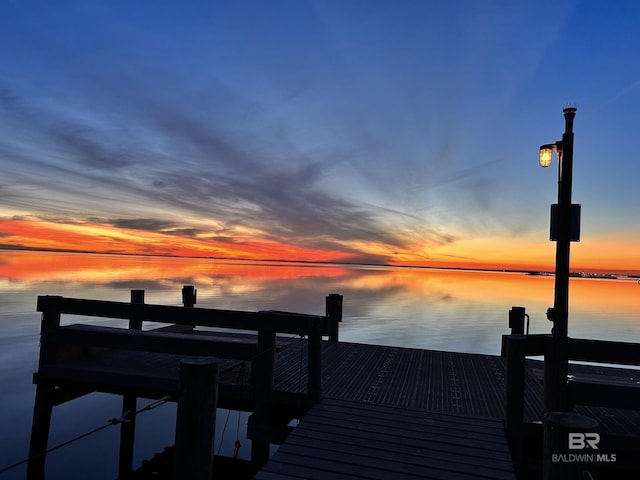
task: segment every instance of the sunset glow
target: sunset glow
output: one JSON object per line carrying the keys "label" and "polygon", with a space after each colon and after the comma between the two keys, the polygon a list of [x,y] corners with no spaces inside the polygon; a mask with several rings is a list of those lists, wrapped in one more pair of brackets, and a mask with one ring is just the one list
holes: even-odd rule
{"label": "sunset glow", "polygon": [[[187,257],[241,258],[245,259],[323,262],[352,262],[353,258],[348,252],[338,250],[306,249],[298,246],[258,240],[226,244],[206,237],[192,238],[133,229],[115,228],[109,225],[79,223],[67,224],[20,219],[16,220],[0,220],[0,227],[5,248],[21,248],[26,245],[34,249],[71,251],[134,255],[153,255]],[[498,269],[540,271],[553,271],[555,246],[552,242],[524,244],[516,239],[501,245],[492,240],[480,240],[461,242],[454,246],[433,247],[428,256],[410,252],[395,253],[387,264],[392,265],[494,270]],[[604,238],[585,244],[574,244],[572,271],[627,274],[640,274],[640,254],[635,247],[617,245],[615,239]],[[358,250],[370,254],[373,259],[384,256],[387,252],[379,245],[358,244]]]}
{"label": "sunset glow", "polygon": [[107,225],[89,224],[62,224],[24,220],[0,220],[0,229],[3,233],[3,242],[6,247],[28,245],[36,249],[49,250],[67,250],[102,253],[136,255],[151,255],[232,258],[301,260],[308,261],[338,261],[347,257],[344,253],[337,251],[310,250],[291,245],[258,241],[225,245],[213,240],[194,238],[183,238],[172,235],[129,229],[116,228]]}
{"label": "sunset glow", "polygon": [[32,6],[30,2],[4,2],[0,8],[0,53],[4,60],[0,78],[0,159],[4,173],[0,186],[0,248],[129,254],[492,269],[553,271],[556,245],[549,241],[549,206],[557,200],[556,168],[539,168],[539,147],[556,143],[563,133],[562,107],[576,103],[573,202],[582,204],[581,242],[572,245],[572,271],[640,274],[637,180],[640,176],[640,137],[635,132],[640,112],[638,57],[640,4],[631,1],[615,6],[594,2],[514,2],[500,6],[468,1],[433,6],[431,2],[353,2],[279,1],[272,5],[222,1],[157,7],[151,2],[69,2]]}

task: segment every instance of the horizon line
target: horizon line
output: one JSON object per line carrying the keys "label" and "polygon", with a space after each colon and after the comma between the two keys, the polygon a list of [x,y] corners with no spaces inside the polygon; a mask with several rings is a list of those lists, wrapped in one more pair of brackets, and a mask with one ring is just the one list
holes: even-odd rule
{"label": "horizon line", "polygon": [[[24,246],[4,245],[0,244],[0,250],[8,250],[42,252],[60,253],[128,256],[197,259],[206,259],[231,261],[256,262],[318,264],[334,265],[367,266],[445,270],[486,272],[509,273],[536,274],[555,276],[555,272],[547,270],[539,270],[495,267],[491,268],[423,265],[412,265],[381,263],[334,261],[325,260],[321,261],[262,258],[230,257],[202,256],[198,255],[175,255],[146,253],[148,254],[113,252],[102,252],[98,251]],[[612,278],[616,276],[635,278],[640,278],[640,272],[632,274],[621,274],[610,272],[595,274],[571,271],[570,276],[581,276],[585,273],[584,278]]]}

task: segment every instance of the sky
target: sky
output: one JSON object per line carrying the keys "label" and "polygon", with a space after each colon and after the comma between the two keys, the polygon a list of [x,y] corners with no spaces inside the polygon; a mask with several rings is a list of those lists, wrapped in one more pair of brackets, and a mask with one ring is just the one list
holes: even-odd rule
{"label": "sky", "polygon": [[575,271],[640,272],[640,198],[636,193],[640,174],[640,3],[632,0],[539,1],[297,0],[90,1],[2,0],[0,12],[0,247],[79,250],[119,253],[352,262],[481,268],[553,269],[556,245],[549,240],[549,208],[557,199],[557,162],[547,169],[538,167],[538,147],[562,139],[565,106],[576,106],[573,201],[582,205],[581,241],[572,244],[571,268]]}

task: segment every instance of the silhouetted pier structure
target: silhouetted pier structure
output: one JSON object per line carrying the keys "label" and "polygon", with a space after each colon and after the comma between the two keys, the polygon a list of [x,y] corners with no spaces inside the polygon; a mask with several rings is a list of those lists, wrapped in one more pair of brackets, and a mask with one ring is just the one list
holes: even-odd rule
{"label": "silhouetted pier structure", "polygon": [[[600,473],[599,478],[639,478],[640,469],[640,369],[616,368],[612,365],[640,366],[640,344],[636,343],[568,338],[568,357],[570,361],[566,383],[568,411],[576,413],[586,419],[596,420],[596,428],[584,430],[598,434],[597,453],[593,450],[585,452],[593,453],[596,460],[599,453],[601,461],[585,467],[595,477]],[[545,412],[552,412],[550,392],[544,389],[554,368],[552,335],[527,335],[518,333],[503,336],[503,355],[506,359],[506,399],[504,415],[505,427],[515,465],[524,470],[540,463],[540,457],[550,457],[552,453],[585,453],[578,442],[572,451],[566,439],[569,433],[583,433],[578,429],[556,428],[544,424]],[[579,478],[579,472],[570,468],[563,469],[562,461],[555,465],[546,465],[552,470],[559,466],[559,471],[547,478]],[[532,416],[527,404],[534,398],[538,398],[542,405],[542,410]],[[561,441],[562,452],[548,450]],[[555,434],[563,438],[549,438],[554,428]],[[544,356],[544,361],[526,358]],[[548,439],[543,442],[544,434]]]}
{"label": "silhouetted pier structure", "polygon": [[[28,469],[28,478],[43,478],[49,428],[53,407],[96,390],[123,396],[123,412],[135,410],[137,397],[177,400],[180,393],[180,363],[187,355],[217,358],[218,407],[251,412],[247,431],[252,443],[252,462],[262,468],[255,478],[416,478],[513,478],[524,475],[529,465],[540,461],[544,394],[539,361],[526,359],[526,355],[537,355],[545,336],[505,335],[505,356],[495,356],[338,342],[338,326],[342,313],[342,296],[328,295],[326,316],[276,312],[248,312],[195,308],[188,289],[184,307],[143,304],[143,292],[132,291],[131,303],[75,299],[51,296],[38,297],[38,311],[43,312],[40,361],[34,380],[37,386]],[[624,382],[616,369],[571,365],[571,374],[587,376],[592,384],[624,383],[622,392],[636,391],[640,377],[638,372],[626,374]],[[623,432],[622,439],[637,440],[640,413],[626,409],[610,423],[606,412],[598,417],[603,433],[603,443],[619,440],[622,432],[615,422],[632,424],[630,435]],[[132,470],[134,421],[121,425],[119,478],[126,478]],[[127,320],[129,329],[61,322],[61,318],[102,317]],[[270,443],[282,445],[269,461]],[[634,395],[630,405],[622,406],[640,411]],[[598,407],[588,407],[590,416],[599,416]],[[303,419],[297,427],[287,426],[292,419]],[[635,355],[634,347],[627,347],[625,355]]]}

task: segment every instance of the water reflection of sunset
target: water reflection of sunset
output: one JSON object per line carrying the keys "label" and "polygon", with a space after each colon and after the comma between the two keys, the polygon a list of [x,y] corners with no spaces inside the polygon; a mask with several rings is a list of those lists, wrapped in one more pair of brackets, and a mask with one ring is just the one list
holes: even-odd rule
{"label": "water reflection of sunset", "polygon": [[[0,263],[0,277],[13,281],[72,281],[90,284],[95,283],[124,282],[131,280],[162,280],[207,278],[220,275],[256,279],[293,279],[309,276],[333,277],[346,275],[346,271],[343,267],[317,264],[301,266],[295,264],[271,262],[252,263],[248,262],[154,256],[153,257],[118,255],[76,254],[49,252],[7,251]],[[281,268],[268,268],[277,266]]]}
{"label": "water reflection of sunset", "polygon": [[[198,290],[198,306],[206,308],[224,308],[244,310],[284,310],[315,314],[324,313],[324,297],[331,292],[344,295],[344,323],[341,327],[346,340],[423,347],[443,341],[449,349],[455,332],[464,328],[464,344],[457,347],[465,351],[494,352],[499,348],[499,334],[507,332],[508,311],[513,306],[524,306],[530,315],[532,333],[550,332],[551,325],[546,318],[546,309],[553,304],[554,277],[514,273],[391,267],[247,261],[224,261],[202,258],[181,258],[35,252],[6,250],[0,260],[0,291],[16,293],[6,298],[6,305],[12,302],[14,311],[32,311],[37,295],[55,295],[123,301],[129,301],[129,289],[145,289],[148,303],[181,304],[180,290],[183,285],[195,285]],[[635,312],[640,311],[639,285],[631,280],[605,280],[572,278],[570,293],[570,335],[587,335],[622,341],[639,327]]]}
{"label": "water reflection of sunset", "polygon": [[[208,290],[220,288],[221,282],[233,286],[233,293],[252,292],[265,289],[264,283],[280,282],[283,289],[291,289],[290,281],[298,281],[298,287],[311,290],[315,287],[344,291],[375,292],[379,295],[397,298],[406,297],[417,303],[430,299],[463,298],[468,301],[508,306],[512,304],[525,305],[538,304],[543,299],[547,299],[548,306],[553,304],[554,279],[550,276],[532,276],[514,273],[364,266],[359,267],[321,264],[300,264],[285,262],[256,262],[112,255],[76,254],[43,252],[7,251],[0,264],[0,277],[13,283],[20,283],[27,289],[30,282],[71,282],[89,285],[125,284],[135,282],[164,282],[170,284],[196,284],[204,296]],[[640,310],[640,288],[635,281],[587,279],[572,278],[571,282],[570,299],[572,308],[584,311],[598,311],[608,307]],[[330,292],[319,291],[316,295],[323,295]]]}
{"label": "water reflection of sunset", "polygon": [[640,320],[640,287],[636,280],[582,279],[584,278],[572,278],[570,285],[570,297],[571,305],[577,308],[588,311],[627,310],[638,312],[638,317]]}

